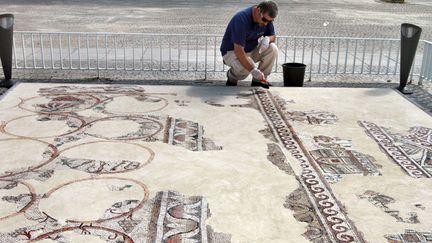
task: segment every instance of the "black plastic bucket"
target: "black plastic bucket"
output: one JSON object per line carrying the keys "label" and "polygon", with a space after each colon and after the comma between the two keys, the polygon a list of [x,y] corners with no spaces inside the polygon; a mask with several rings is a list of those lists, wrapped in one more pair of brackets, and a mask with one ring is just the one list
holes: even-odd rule
{"label": "black plastic bucket", "polygon": [[282,64],[283,72],[283,74],[284,86],[289,87],[302,87],[303,85],[306,66],[305,64],[299,63],[284,63],[286,64]]}

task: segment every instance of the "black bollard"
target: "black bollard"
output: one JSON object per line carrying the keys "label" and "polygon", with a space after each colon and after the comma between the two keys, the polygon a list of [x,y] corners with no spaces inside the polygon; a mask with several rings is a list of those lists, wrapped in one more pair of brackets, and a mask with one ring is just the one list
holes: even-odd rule
{"label": "black bollard", "polygon": [[403,23],[401,26],[401,44],[400,67],[400,84],[397,89],[401,92],[405,94],[410,94],[413,93],[406,90],[405,91],[405,87],[408,81],[412,64],[416,53],[416,51],[422,30],[421,28],[413,24]]}
{"label": "black bollard", "polygon": [[2,63],[3,71],[5,79],[4,81],[0,82],[0,86],[9,88],[15,83],[11,80],[12,76],[12,58],[13,38],[13,34],[14,16],[11,14],[4,14],[0,16],[0,58]]}

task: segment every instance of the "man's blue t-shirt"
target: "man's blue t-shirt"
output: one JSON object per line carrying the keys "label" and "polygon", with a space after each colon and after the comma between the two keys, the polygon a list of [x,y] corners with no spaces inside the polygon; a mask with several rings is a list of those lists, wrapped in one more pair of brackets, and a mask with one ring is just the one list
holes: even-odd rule
{"label": "man's blue t-shirt", "polygon": [[229,23],[225,32],[220,49],[223,57],[228,51],[234,50],[234,43],[235,43],[244,47],[245,52],[251,52],[258,44],[258,39],[262,36],[268,36],[275,35],[274,27],[272,21],[265,26],[261,26],[253,21],[252,10],[253,12],[253,7],[249,7],[236,13]]}

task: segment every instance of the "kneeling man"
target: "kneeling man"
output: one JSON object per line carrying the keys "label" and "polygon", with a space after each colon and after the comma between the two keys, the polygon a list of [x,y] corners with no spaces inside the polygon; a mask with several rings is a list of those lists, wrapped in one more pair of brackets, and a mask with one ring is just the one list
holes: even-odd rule
{"label": "kneeling man", "polygon": [[[225,64],[230,67],[227,73],[227,86],[236,86],[238,80],[244,80],[250,73],[252,76],[252,86],[260,86],[263,84],[259,81],[266,80],[270,74],[276,60],[278,52],[277,46],[274,44],[276,37],[273,22],[277,15],[278,11],[277,5],[272,1],[264,1],[259,4],[249,7],[235,14],[229,23],[225,32],[220,49]],[[259,62],[258,68],[254,65]]]}

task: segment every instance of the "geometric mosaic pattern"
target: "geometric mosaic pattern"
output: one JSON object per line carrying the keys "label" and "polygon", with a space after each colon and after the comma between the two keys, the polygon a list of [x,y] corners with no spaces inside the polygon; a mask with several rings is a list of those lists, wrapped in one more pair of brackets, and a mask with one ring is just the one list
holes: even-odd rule
{"label": "geometric mosaic pattern", "polygon": [[319,147],[315,150],[311,150],[310,154],[320,167],[329,182],[335,181],[343,175],[381,175],[374,164],[375,159],[371,156],[363,154],[352,149],[352,145],[350,141],[324,136],[315,136],[314,139],[315,146]]}
{"label": "geometric mosaic pattern", "polygon": [[406,230],[405,233],[393,235],[386,235],[386,239],[387,239],[389,243],[415,243],[432,242],[432,232],[418,232],[414,230]]}
{"label": "geometric mosaic pattern", "polygon": [[432,129],[424,127],[415,127],[411,128],[408,135],[404,135],[392,133],[390,129],[382,127],[370,122],[363,121],[358,123],[367,130],[368,135],[374,139],[379,145],[393,160],[397,164],[410,176],[416,178],[432,178]]}

